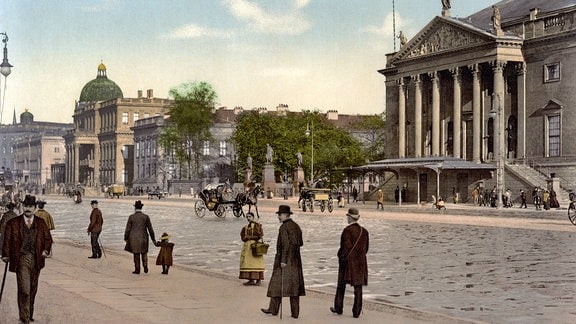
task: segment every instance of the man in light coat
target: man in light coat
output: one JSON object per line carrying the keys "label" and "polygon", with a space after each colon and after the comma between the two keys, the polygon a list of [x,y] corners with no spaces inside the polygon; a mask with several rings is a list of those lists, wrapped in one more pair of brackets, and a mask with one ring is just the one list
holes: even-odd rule
{"label": "man in light coat", "polygon": [[148,215],[142,212],[143,205],[141,201],[139,200],[134,203],[135,213],[129,216],[124,235],[124,239],[126,243],[125,250],[134,254],[133,255],[135,269],[132,274],[140,274],[140,259],[142,259],[142,265],[145,273],[148,273],[148,255],[147,257],[149,242],[149,235],[153,243],[156,244],[155,234],[149,217]]}
{"label": "man in light coat", "polygon": [[347,214],[348,225],[341,234],[340,247],[338,251],[339,266],[337,288],[334,302],[334,306],[330,308],[331,312],[338,314],[342,314],[346,284],[351,284],[354,288],[354,304],[352,309],[353,317],[358,318],[362,310],[362,286],[367,285],[368,279],[367,260],[366,256],[369,246],[369,236],[368,231],[357,223],[360,216],[359,212],[357,208],[350,208]]}
{"label": "man in light coat", "polygon": [[299,317],[299,296],[305,296],[305,291],[300,247],[303,246],[302,232],[298,224],[294,222],[291,218],[292,213],[289,206],[285,205],[280,205],[277,212],[279,220],[282,224],[279,229],[276,248],[276,252],[271,279],[268,288],[267,295],[270,299],[269,308],[260,310],[266,314],[277,315],[282,301],[282,297],[290,297],[291,315],[294,319]]}

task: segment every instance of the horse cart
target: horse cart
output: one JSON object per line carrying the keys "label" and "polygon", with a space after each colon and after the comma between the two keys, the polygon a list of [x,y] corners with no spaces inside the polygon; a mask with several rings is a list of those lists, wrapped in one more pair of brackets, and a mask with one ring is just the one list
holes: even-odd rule
{"label": "horse cart", "polygon": [[309,188],[303,187],[300,193],[300,197],[298,203],[304,212],[309,211],[314,212],[315,205],[319,207],[321,212],[323,212],[327,209],[329,212],[333,212],[333,205],[332,192],[330,189],[316,188]]}
{"label": "horse cart", "polygon": [[237,194],[236,197],[231,198],[231,190],[229,186],[225,184],[220,184],[215,186],[209,185],[199,193],[199,200],[196,201],[195,206],[195,210],[196,216],[200,218],[204,217],[207,211],[213,212],[218,218],[225,218],[228,210],[231,210],[234,216],[237,217],[245,216],[243,209],[245,205],[249,205],[249,213],[251,209],[251,206],[255,206],[257,218],[258,216],[259,218],[257,206],[257,197],[262,191],[261,187],[258,186],[251,188],[245,192]]}

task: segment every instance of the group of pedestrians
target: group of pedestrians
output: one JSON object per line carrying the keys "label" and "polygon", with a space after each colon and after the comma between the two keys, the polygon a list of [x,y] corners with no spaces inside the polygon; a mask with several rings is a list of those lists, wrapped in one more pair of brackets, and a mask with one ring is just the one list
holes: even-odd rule
{"label": "group of pedestrians", "polygon": [[[282,298],[289,297],[291,318],[299,318],[300,296],[305,296],[305,289],[300,249],[303,245],[302,231],[297,223],[291,218],[292,212],[289,205],[280,205],[276,214],[281,225],[279,229],[272,272],[267,291],[267,295],[270,299],[268,307],[260,309],[264,314],[275,315],[281,314]],[[340,239],[340,247],[337,253],[339,264],[336,293],[333,306],[329,308],[331,312],[339,315],[343,313],[343,303],[347,283],[354,287],[354,303],[352,309],[353,318],[359,317],[362,310],[362,286],[367,285],[368,276],[366,255],[369,247],[369,235],[367,230],[358,224],[360,215],[357,208],[349,208],[347,215],[348,226],[343,230]],[[241,231],[241,237],[244,242],[240,258],[240,271],[239,278],[248,280],[244,285],[259,285],[263,279],[264,267],[263,256],[254,256],[251,251],[251,245],[263,237],[262,225],[254,220],[254,216],[248,213],[247,217],[248,223]]]}
{"label": "group of pedestrians", "polygon": [[[548,210],[552,208],[559,208],[560,206],[556,192],[552,189],[543,189],[539,187],[535,187],[531,194],[532,202],[537,210],[542,210],[540,209]],[[482,190],[478,185],[472,191],[471,195],[473,200],[473,204],[479,206],[484,206],[497,207],[498,201],[498,192],[496,186],[491,190],[487,189]],[[507,188],[502,194],[502,207],[509,208],[514,206],[513,200],[514,200],[512,192],[510,188]],[[527,203],[528,197],[525,191],[521,189],[518,195],[520,202],[519,208],[528,208]]]}

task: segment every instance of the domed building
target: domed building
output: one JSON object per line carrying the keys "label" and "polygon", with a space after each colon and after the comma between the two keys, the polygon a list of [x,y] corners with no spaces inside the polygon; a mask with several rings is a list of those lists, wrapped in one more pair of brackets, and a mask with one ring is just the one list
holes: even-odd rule
{"label": "domed building", "polygon": [[82,89],[79,99],[76,103],[73,118],[74,129],[64,136],[66,149],[66,162],[65,179],[68,186],[81,184],[88,190],[97,188],[101,189],[112,184],[119,184],[130,185],[134,176],[133,164],[134,154],[134,138],[131,128],[138,119],[164,115],[172,101],[167,99],[154,98],[152,89],[148,90],[145,98],[139,90],[136,98],[124,98],[123,92],[119,86],[107,76],[107,69],[103,62],[97,66],[97,74],[96,78],[86,83]]}

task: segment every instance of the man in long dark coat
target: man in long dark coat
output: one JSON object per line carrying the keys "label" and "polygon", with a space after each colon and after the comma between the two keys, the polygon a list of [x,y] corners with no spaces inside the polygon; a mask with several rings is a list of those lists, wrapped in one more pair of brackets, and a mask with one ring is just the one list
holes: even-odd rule
{"label": "man in long dark coat", "polygon": [[103,217],[101,211],[98,207],[98,200],[92,200],[91,203],[92,210],[90,216],[90,222],[87,231],[91,238],[92,255],[88,258],[92,259],[101,258],[102,252],[99,242],[99,236],[102,230],[103,224]]}
{"label": "man in long dark coat", "polygon": [[357,208],[350,208],[347,214],[347,220],[349,225],[344,229],[341,235],[340,248],[337,253],[339,261],[338,280],[336,293],[334,302],[334,306],[330,308],[331,312],[341,315],[343,311],[343,302],[347,283],[354,287],[354,304],[352,310],[354,318],[358,318],[362,310],[362,286],[367,285],[368,279],[367,260],[366,256],[369,246],[369,236],[368,231],[357,223],[360,216]]}
{"label": "man in long dark coat", "polygon": [[155,235],[149,216],[142,212],[143,205],[141,201],[139,200],[134,203],[135,213],[129,216],[124,235],[124,239],[126,243],[125,250],[129,252],[133,253],[134,263],[135,269],[133,274],[140,274],[140,257],[142,260],[142,264],[144,269],[144,273],[148,273],[148,256],[147,256],[149,244],[148,235],[156,245]]}
{"label": "man in long dark coat", "polygon": [[290,218],[292,213],[289,206],[285,205],[280,205],[277,212],[279,220],[282,224],[279,229],[272,275],[269,284],[267,295],[270,299],[269,308],[260,310],[266,314],[277,315],[282,301],[282,297],[290,297],[291,315],[294,319],[299,317],[299,296],[305,296],[305,290],[300,249],[303,244],[302,232],[299,226]]}
{"label": "man in long dark coat", "polygon": [[49,257],[53,240],[47,225],[43,219],[33,214],[36,208],[36,201],[35,196],[27,195],[23,202],[23,214],[9,220],[6,224],[4,242],[2,249],[2,260],[9,263],[9,272],[16,272],[17,283],[19,315],[21,323],[28,323],[33,320],[35,299],[38,288],[38,281],[41,269],[45,267],[45,258]]}

